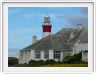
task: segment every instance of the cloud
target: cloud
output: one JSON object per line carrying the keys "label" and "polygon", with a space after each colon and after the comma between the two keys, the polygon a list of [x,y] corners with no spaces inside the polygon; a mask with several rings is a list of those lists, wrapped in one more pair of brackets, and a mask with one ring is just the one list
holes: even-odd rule
{"label": "cloud", "polygon": [[58,22],[58,21],[62,22],[63,25],[65,21],[65,27],[70,27],[75,28],[79,25],[77,24],[82,24],[84,28],[87,28],[88,26],[88,16],[89,15],[85,14],[79,13],[81,14],[69,15],[55,15],[54,19]]}
{"label": "cloud", "polygon": [[88,26],[88,16],[85,14],[78,14],[80,15],[77,15],[73,16],[75,15],[69,16],[67,18],[68,23],[69,22],[72,27],[72,24],[75,28],[77,25],[78,24],[82,24],[83,26],[87,28]]}
{"label": "cloud", "polygon": [[60,21],[61,19],[62,23],[65,19],[67,23],[66,27],[77,27],[77,24],[82,24],[83,26],[83,27],[87,28],[88,26],[88,14],[87,10],[82,9],[81,11],[83,12],[76,14],[71,15],[73,14],[67,15],[63,14],[65,15],[62,14],[58,15],[54,15],[56,19]]}

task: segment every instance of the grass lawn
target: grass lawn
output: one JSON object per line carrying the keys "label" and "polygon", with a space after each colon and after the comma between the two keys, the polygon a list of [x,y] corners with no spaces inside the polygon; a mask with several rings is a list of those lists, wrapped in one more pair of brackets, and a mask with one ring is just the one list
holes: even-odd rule
{"label": "grass lawn", "polygon": [[44,65],[41,67],[88,67],[88,64],[55,64],[51,65],[53,64],[47,64],[49,65]]}
{"label": "grass lawn", "polygon": [[88,67],[88,64],[49,64],[40,66],[40,65],[35,66],[29,65],[17,64],[18,65],[8,66],[11,67]]}

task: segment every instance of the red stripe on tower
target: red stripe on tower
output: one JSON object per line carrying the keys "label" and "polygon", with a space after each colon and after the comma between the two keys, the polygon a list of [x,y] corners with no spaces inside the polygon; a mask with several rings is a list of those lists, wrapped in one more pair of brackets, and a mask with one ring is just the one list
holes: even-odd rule
{"label": "red stripe on tower", "polygon": [[43,25],[43,32],[51,32],[51,25]]}

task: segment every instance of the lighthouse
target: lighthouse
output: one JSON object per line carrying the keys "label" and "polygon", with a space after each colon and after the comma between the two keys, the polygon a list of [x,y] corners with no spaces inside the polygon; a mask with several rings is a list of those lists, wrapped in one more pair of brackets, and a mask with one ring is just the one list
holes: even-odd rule
{"label": "lighthouse", "polygon": [[43,30],[43,37],[42,35],[43,38],[51,34],[51,27],[52,27],[50,23],[50,16],[47,15],[47,13],[44,17],[44,21],[42,26]]}

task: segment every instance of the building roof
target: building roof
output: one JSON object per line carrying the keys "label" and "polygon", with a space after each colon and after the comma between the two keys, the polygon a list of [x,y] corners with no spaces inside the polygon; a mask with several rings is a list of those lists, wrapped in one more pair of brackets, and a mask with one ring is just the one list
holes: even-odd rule
{"label": "building roof", "polygon": [[[79,39],[81,43],[88,43],[88,30],[85,28],[83,28],[81,33],[79,33],[81,34],[76,36],[80,36],[76,38],[78,38],[78,41]],[[70,35],[73,31],[75,35],[78,34],[78,29],[68,28],[63,28],[63,29],[56,33],[57,34],[63,34],[65,36],[70,37]],[[77,33],[76,34],[76,32],[77,32]]]}
{"label": "building roof", "polygon": [[[82,43],[83,41],[83,43],[88,41],[89,40],[85,41],[87,40],[82,41],[83,38],[84,40],[87,36],[84,38],[82,37],[85,35],[85,31],[81,30],[79,31],[78,29],[68,28],[63,28],[63,29],[56,33],[57,34],[52,34],[43,38],[35,43],[28,46],[22,49],[23,50],[28,50],[32,49],[39,50],[43,50],[47,49],[45,50],[50,49],[54,50],[54,49],[66,51],[72,51],[71,47],[74,45],[78,38],[79,39],[80,39]],[[71,39],[70,36],[72,33],[73,35],[73,36]]]}
{"label": "building roof", "polygon": [[88,30],[84,28],[83,28],[82,32],[79,37],[78,39],[79,39],[81,43],[88,43]]}

